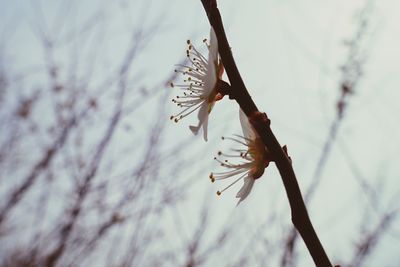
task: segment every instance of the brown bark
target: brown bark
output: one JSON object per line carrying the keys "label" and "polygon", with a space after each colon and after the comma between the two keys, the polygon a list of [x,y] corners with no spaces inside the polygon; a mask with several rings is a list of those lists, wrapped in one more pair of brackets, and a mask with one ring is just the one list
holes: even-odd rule
{"label": "brown bark", "polygon": [[210,23],[217,35],[219,52],[231,85],[230,97],[236,100],[242,110],[246,113],[265,145],[271,153],[282,178],[291,209],[292,221],[294,225],[299,232],[305,243],[316,265],[321,267],[332,266],[328,257],[314,229],[308,214],[290,159],[282,148],[272,131],[269,124],[269,120],[257,115],[261,114],[248,92],[234,60],[224,29],[220,13],[217,7],[216,0],[201,0],[208,17]]}

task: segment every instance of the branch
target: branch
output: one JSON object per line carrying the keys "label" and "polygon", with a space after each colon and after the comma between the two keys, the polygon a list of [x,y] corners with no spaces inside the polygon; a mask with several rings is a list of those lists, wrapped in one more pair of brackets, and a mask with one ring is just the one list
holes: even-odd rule
{"label": "branch", "polygon": [[8,214],[20,201],[29,188],[30,188],[42,172],[44,170],[50,165],[53,159],[57,153],[65,144],[71,130],[77,123],[77,117],[73,116],[66,125],[63,129],[61,133],[51,146],[46,150],[42,157],[33,167],[29,173],[25,178],[22,184],[17,187],[11,194],[11,195],[7,200],[5,205],[0,210],[0,228],[5,220]]}
{"label": "branch", "polygon": [[316,266],[332,266],[322,246],[310,220],[307,211],[295,174],[292,167],[291,161],[281,146],[270,128],[269,121],[266,117],[266,115],[262,116],[247,90],[234,60],[224,29],[220,13],[217,7],[216,0],[201,0],[208,17],[210,23],[217,35],[219,52],[228,77],[232,87],[232,92],[230,95],[236,100],[240,107],[247,115],[265,145],[273,156],[277,167],[280,173],[287,195],[291,209],[292,221],[294,225],[302,237],[313,259]]}
{"label": "branch", "polygon": [[361,266],[366,259],[371,253],[385,233],[385,232],[389,230],[391,224],[396,218],[398,214],[399,209],[394,209],[396,210],[389,211],[381,218],[377,226],[369,232],[365,234],[364,232],[362,235],[362,240],[357,244],[357,248],[355,253],[351,262],[348,266],[351,267]]}

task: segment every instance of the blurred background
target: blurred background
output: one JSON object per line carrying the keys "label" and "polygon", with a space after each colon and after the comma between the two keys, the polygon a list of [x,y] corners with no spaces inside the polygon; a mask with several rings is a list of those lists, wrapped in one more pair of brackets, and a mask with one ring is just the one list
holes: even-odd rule
{"label": "blurred background", "polygon": [[[176,124],[168,118],[179,111],[170,100],[180,92],[167,85],[183,80],[174,71],[176,64],[185,63],[186,40],[190,39],[202,53],[208,52],[202,41],[209,36],[209,25],[200,0],[115,0],[60,0],[14,1],[0,0],[0,266],[183,266],[312,266],[313,262],[302,240],[296,234],[291,223],[289,206],[282,182],[274,164],[270,165],[247,199],[237,207],[235,195],[242,184],[237,184],[218,197],[215,193],[229,183],[210,183],[209,172],[221,170],[213,158],[218,151],[233,148],[234,144],[219,137],[241,134],[237,104],[227,98],[217,103],[210,117],[208,142],[190,132],[188,126],[198,122],[195,113]],[[399,98],[400,34],[399,2],[394,0],[370,1],[253,0],[249,1],[219,0],[219,5],[232,51],[248,89],[259,108],[271,118],[271,126],[281,144],[286,144],[314,226],[332,262],[344,266],[400,266],[399,186],[400,112]]]}

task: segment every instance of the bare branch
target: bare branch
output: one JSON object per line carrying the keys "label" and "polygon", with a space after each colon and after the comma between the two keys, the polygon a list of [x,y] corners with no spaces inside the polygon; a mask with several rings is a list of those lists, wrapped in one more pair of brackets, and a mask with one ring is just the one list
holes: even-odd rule
{"label": "bare branch", "polygon": [[292,212],[292,222],[300,233],[314,261],[317,266],[332,266],[329,259],[326,254],[309,218],[291,162],[273,133],[270,127],[268,119],[256,118],[257,114],[261,114],[250,96],[241,77],[235,62],[228,42],[226,36],[219,11],[215,0],[201,0],[210,22],[216,33],[218,41],[218,49],[231,84],[232,88],[231,96],[236,100],[240,107],[246,114],[261,137],[264,144],[272,154],[282,178]]}

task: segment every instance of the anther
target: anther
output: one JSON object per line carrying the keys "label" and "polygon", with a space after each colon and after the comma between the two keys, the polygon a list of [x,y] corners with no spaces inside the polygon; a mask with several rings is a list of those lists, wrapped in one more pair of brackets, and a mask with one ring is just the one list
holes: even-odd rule
{"label": "anther", "polygon": [[173,89],[174,85],[171,81],[170,85]]}
{"label": "anther", "polygon": [[222,155],[222,152],[221,151],[217,151],[219,152],[216,154],[221,155]]}
{"label": "anther", "polygon": [[187,43],[189,45],[191,43],[189,39],[188,38]]}
{"label": "anther", "polygon": [[222,194],[220,193],[222,192],[218,191],[215,193],[219,196]]}

